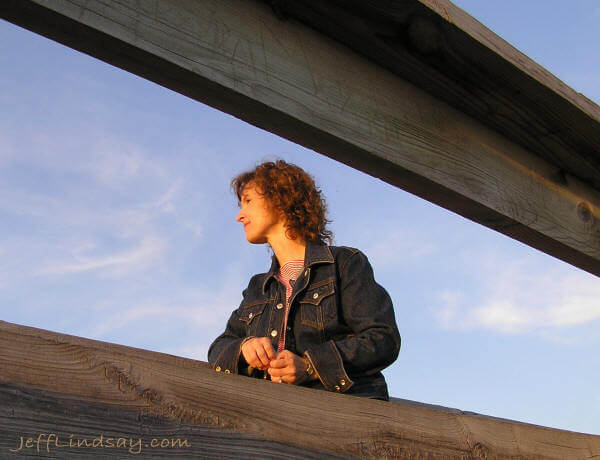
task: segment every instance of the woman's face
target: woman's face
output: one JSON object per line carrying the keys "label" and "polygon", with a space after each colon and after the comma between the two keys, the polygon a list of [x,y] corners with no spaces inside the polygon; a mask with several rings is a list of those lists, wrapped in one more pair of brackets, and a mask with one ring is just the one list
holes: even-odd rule
{"label": "woman's face", "polygon": [[274,237],[285,233],[283,218],[271,209],[268,202],[256,189],[254,185],[250,182],[244,187],[240,202],[240,210],[235,220],[243,224],[247,241],[253,244],[263,244],[273,240]]}

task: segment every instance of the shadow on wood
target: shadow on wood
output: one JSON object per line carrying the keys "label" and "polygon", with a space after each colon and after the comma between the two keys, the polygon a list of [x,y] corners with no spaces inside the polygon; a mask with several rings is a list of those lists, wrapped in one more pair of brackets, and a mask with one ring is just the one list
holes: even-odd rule
{"label": "shadow on wood", "polygon": [[526,458],[588,458],[600,454],[600,437],[547,428],[401,400],[385,402],[284,385],[214,372],[206,363],[155,352],[70,336],[0,321],[0,457],[26,455],[59,458],[114,457],[141,454],[145,457],[194,456],[204,458],[236,458],[254,456],[265,458],[398,458],[402,457],[487,458],[518,456]]}

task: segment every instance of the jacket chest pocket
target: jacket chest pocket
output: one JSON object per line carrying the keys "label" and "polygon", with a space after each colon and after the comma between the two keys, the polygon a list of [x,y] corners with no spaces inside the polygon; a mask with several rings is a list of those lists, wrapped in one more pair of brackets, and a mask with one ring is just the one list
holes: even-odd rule
{"label": "jacket chest pocket", "polygon": [[255,335],[257,330],[260,318],[264,311],[268,301],[262,302],[256,302],[245,305],[242,305],[239,318],[240,321],[245,324],[247,336]]}
{"label": "jacket chest pocket", "polygon": [[330,322],[336,318],[337,314],[337,310],[335,302],[334,289],[334,284],[333,280],[317,286],[312,286],[303,293],[299,300],[301,311],[301,320],[303,324],[322,330]]}

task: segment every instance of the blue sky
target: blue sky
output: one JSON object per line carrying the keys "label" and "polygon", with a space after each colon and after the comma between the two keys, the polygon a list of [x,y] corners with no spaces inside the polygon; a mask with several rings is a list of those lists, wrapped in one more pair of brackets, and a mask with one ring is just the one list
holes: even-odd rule
{"label": "blue sky", "polygon": [[[0,298],[1,320],[204,360],[210,342],[221,332],[232,309],[236,308],[251,274],[267,270],[270,256],[266,247],[248,245],[235,218],[238,206],[227,185],[232,176],[264,159],[282,157],[312,172],[328,199],[336,243],[358,247],[370,257],[377,279],[391,294],[404,344],[398,361],[385,372],[393,396],[571,430],[600,434],[600,370],[598,366],[600,313],[600,280],[593,276],[391,186],[187,98],[5,22],[0,22],[0,195]],[[457,4],[578,91],[600,103],[600,5],[595,0],[486,2],[461,0]]]}

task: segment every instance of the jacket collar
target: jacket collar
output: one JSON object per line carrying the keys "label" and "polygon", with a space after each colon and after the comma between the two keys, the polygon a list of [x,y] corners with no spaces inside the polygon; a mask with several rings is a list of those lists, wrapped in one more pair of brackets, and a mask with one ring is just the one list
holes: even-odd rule
{"label": "jacket collar", "polygon": [[[305,250],[304,265],[307,268],[318,264],[329,263],[334,263],[334,258],[328,245],[321,244],[308,243]],[[279,263],[274,254],[272,257],[272,264],[263,283],[262,288],[263,294],[266,294],[268,284],[271,279],[275,279],[279,269]]]}

